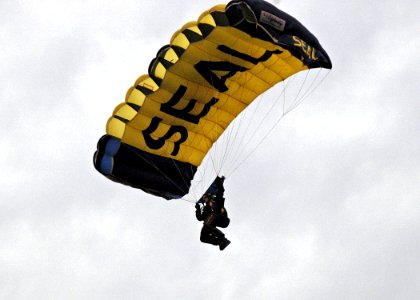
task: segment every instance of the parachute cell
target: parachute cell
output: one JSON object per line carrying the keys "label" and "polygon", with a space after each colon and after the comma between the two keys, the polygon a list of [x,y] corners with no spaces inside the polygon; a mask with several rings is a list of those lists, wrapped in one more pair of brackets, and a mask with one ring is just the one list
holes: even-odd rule
{"label": "parachute cell", "polygon": [[297,20],[263,0],[238,0],[214,7],[202,14],[197,21],[187,23],[172,36],[170,44],[161,48],[150,64],[148,74],[141,76],[127,92],[125,102],[117,106],[106,127],[107,134],[100,139],[94,158],[94,164],[97,170],[112,180],[138,188],[166,199],[180,198],[188,193],[193,177],[206,154],[228,126],[255,98],[279,82],[298,72],[315,68],[332,68],[331,61],[317,39]]}

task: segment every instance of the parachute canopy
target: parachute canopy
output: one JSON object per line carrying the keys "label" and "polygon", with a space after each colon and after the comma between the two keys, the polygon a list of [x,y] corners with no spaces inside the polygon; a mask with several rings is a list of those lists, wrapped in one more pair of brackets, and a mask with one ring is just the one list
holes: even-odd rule
{"label": "parachute canopy", "polygon": [[197,21],[187,23],[173,34],[169,44],[161,48],[150,64],[148,74],[142,75],[128,91],[124,102],[116,107],[106,126],[106,134],[99,141],[94,157],[94,164],[97,170],[110,179],[167,199],[181,198],[188,193],[193,177],[206,154],[234,118],[239,114],[258,96],[277,83],[300,71],[316,68],[332,68],[331,61],[317,39],[299,21],[267,2],[260,0],[234,0],[225,5],[218,5],[202,13]]}

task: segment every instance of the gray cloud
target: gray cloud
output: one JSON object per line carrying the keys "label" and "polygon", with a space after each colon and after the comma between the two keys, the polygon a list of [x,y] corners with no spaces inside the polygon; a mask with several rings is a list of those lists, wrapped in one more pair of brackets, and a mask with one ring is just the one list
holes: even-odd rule
{"label": "gray cloud", "polygon": [[232,222],[226,233],[233,243],[223,252],[199,242],[200,223],[195,220],[193,205],[187,202],[166,202],[130,188],[112,183],[94,170],[91,156],[114,106],[123,101],[126,89],[146,70],[149,61],[174,30],[217,2],[186,4],[161,1],[151,3],[130,1],[122,3],[76,2],[64,5],[54,2],[39,4],[5,1],[0,4],[0,36],[5,45],[0,51],[0,96],[3,104],[0,158],[2,168],[0,196],[0,298],[15,299],[41,298],[138,299],[257,299],[413,299],[419,294],[419,195],[420,164],[418,84],[419,72],[417,18],[413,15],[419,3],[413,1],[397,6],[393,1],[337,3],[329,1],[293,3],[282,0],[280,7],[297,17],[316,34],[333,59],[334,68],[323,84],[308,100],[286,117],[253,156],[226,182],[228,207]]}

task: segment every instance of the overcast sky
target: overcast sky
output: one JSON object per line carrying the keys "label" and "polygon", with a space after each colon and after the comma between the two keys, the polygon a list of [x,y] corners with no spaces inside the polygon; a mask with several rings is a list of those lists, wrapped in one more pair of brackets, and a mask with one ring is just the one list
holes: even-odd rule
{"label": "overcast sky", "polygon": [[192,1],[146,0],[134,1],[59,1],[1,0],[0,5],[0,129],[0,299],[414,299],[420,296],[420,84],[420,42],[419,1],[361,1],[298,1],[282,0],[277,6],[297,18],[316,35],[332,59],[333,69],[320,87],[301,105],[286,117],[253,156],[226,181],[226,205],[232,222],[225,232],[232,243],[224,252],[198,241],[201,225],[194,217],[194,205],[185,201],[166,201],[108,180],[93,169],[92,156],[109,116],[138,76],[146,72],[149,62],[161,46],[167,43],[175,30],[220,1]]}

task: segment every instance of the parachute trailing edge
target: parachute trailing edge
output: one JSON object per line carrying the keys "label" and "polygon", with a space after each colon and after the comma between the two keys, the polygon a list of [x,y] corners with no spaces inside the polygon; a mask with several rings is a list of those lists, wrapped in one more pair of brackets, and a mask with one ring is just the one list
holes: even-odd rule
{"label": "parachute trailing edge", "polygon": [[267,2],[260,0],[234,0],[225,5],[218,5],[202,13],[197,21],[188,23],[174,33],[169,44],[161,48],[149,66],[148,74],[142,75],[128,91],[124,102],[116,107],[106,126],[106,134],[99,141],[94,157],[95,168],[111,180],[141,189],[148,193],[168,199],[180,198],[187,194],[198,167],[212,146],[232,121],[258,96],[279,82],[298,72],[315,68],[331,69],[332,65],[328,55],[317,40],[299,21]]}
{"label": "parachute trailing edge", "polygon": [[122,142],[118,139],[109,135],[105,135],[98,141],[98,149],[94,157],[94,163],[97,170],[110,179],[117,182],[141,189],[148,193],[168,199],[178,198],[188,192],[190,185],[197,168],[193,165],[175,160],[171,161],[167,158],[148,153]]}

